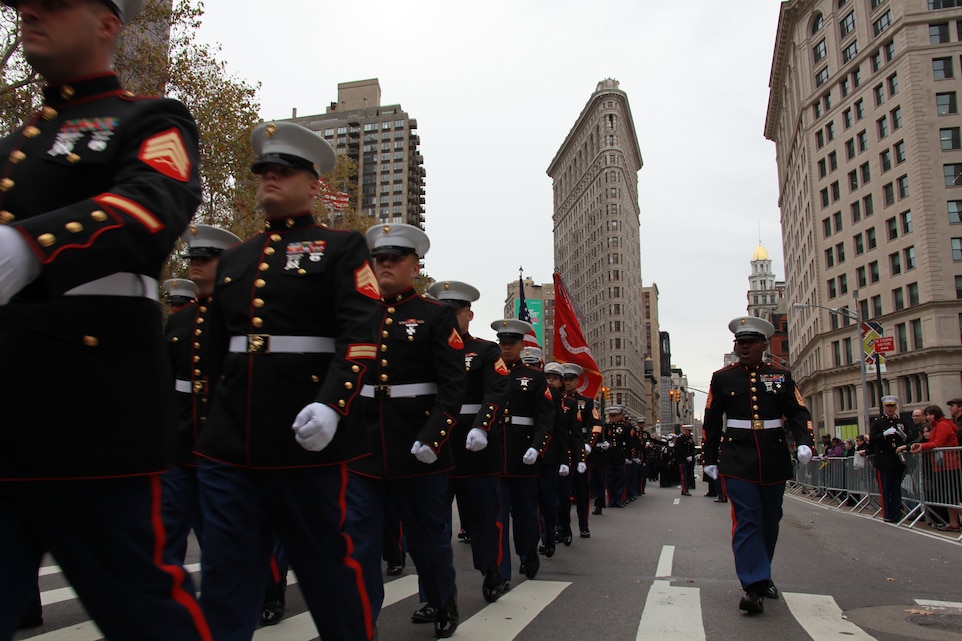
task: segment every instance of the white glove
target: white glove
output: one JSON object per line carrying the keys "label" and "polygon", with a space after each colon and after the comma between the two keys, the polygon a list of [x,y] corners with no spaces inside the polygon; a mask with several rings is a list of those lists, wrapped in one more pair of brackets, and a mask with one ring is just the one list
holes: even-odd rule
{"label": "white glove", "polygon": [[565,464],[561,464],[559,468],[559,476],[563,477],[567,477],[569,475],[570,471],[570,470],[569,466]]}
{"label": "white glove", "polygon": [[419,441],[415,441],[410,452],[421,462],[427,464],[431,464],[437,461],[437,455],[428,445],[424,445]]}
{"label": "white glove", "polygon": [[577,473],[582,474],[584,474],[587,470],[587,466],[585,462],[579,462],[577,465]]}
{"label": "white glove", "polygon": [[533,448],[528,448],[523,457],[523,463],[526,465],[532,465],[537,461],[538,457],[538,452]]}
{"label": "white glove", "polygon": [[891,427],[889,428],[883,432],[883,436],[890,436],[894,435],[897,431],[895,427]]}
{"label": "white glove", "polygon": [[479,428],[472,428],[467,435],[465,447],[468,451],[477,452],[483,450],[488,444],[487,436],[483,430]]}
{"label": "white glove", "polygon": [[632,463],[632,460],[626,458],[625,460],[625,464],[628,465]]}
{"label": "white glove", "polygon": [[636,464],[641,464],[641,459],[639,458],[633,458],[632,461]]}
{"label": "white glove", "polygon": [[602,442],[598,444],[598,448],[602,450],[603,451],[607,451],[610,447],[610,443],[607,441],[602,441]]}
{"label": "white glove", "polygon": [[692,456],[688,456],[686,459],[686,462],[692,462],[693,458]]}
{"label": "white glove", "polygon": [[707,465],[703,467],[703,472],[711,478],[717,480],[718,476],[718,470],[717,465]]}
{"label": "white glove", "polygon": [[592,448],[590,444],[586,443],[585,442],[584,447],[586,455],[586,456],[591,454]]}
{"label": "white glove", "polygon": [[304,449],[317,452],[327,447],[333,439],[341,416],[328,405],[318,402],[314,402],[304,407],[295,418],[292,427],[295,433],[295,439]]}
{"label": "white glove", "polygon": [[810,447],[806,445],[799,445],[797,449],[796,455],[799,463],[803,465],[807,465],[812,459],[813,455],[812,451]]}
{"label": "white glove", "polygon": [[17,231],[7,226],[0,226],[0,305],[4,305],[25,286],[38,277],[41,271],[41,263],[33,254],[25,241]]}

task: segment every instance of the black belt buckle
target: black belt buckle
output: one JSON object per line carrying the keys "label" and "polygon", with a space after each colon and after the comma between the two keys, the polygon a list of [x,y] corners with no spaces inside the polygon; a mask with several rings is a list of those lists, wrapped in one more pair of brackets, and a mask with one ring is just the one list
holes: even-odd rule
{"label": "black belt buckle", "polygon": [[247,334],[247,352],[251,354],[258,353],[270,353],[270,335],[262,334]]}
{"label": "black belt buckle", "polygon": [[374,398],[381,399],[391,398],[391,385],[374,385]]}

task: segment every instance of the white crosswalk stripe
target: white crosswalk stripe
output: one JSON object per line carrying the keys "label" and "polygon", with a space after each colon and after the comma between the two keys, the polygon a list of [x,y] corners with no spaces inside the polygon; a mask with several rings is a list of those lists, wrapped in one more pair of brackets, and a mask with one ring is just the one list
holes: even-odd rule
{"label": "white crosswalk stripe", "polygon": [[514,639],[548,605],[571,583],[565,582],[543,581],[524,581],[496,602],[485,607],[478,613],[461,623],[456,632],[456,638],[460,641],[491,641],[495,639]]}
{"label": "white crosswalk stripe", "polygon": [[842,610],[838,606],[833,597],[826,595],[820,595],[797,593],[783,593],[784,598],[793,616],[814,641],[843,638],[859,641],[875,641],[873,637],[854,624],[844,619]]}
{"label": "white crosswalk stripe", "polygon": [[649,591],[636,636],[637,641],[650,638],[663,639],[669,641],[704,641],[705,637],[700,602],[700,589],[690,587],[673,587],[668,579],[672,573],[675,546],[667,545],[662,547],[655,575],[657,577]]}

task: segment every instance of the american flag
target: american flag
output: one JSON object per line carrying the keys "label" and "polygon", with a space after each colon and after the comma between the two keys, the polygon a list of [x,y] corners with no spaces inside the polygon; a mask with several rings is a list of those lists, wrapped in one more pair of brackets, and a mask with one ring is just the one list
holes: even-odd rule
{"label": "american flag", "polygon": [[335,211],[341,211],[347,208],[350,203],[350,197],[347,193],[338,191],[331,186],[324,178],[320,178],[321,188],[319,196],[322,203]]}
{"label": "american flag", "polygon": [[[519,311],[518,316],[520,320],[531,323],[531,316],[526,304],[523,278],[519,275]],[[532,331],[527,333],[524,338],[524,347],[531,347],[540,348],[536,334]]]}

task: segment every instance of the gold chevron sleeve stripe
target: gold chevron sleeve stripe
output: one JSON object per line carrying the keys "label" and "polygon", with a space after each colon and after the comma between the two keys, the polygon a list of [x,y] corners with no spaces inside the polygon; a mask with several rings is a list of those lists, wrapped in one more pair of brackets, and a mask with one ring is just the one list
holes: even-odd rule
{"label": "gold chevron sleeve stripe", "polygon": [[175,167],[178,173],[184,176],[188,175],[191,162],[178,131],[172,130],[162,135],[154,137],[147,141],[144,147],[142,156],[143,160],[165,160]]}
{"label": "gold chevron sleeve stripe", "polygon": [[347,353],[347,358],[352,360],[359,359],[374,359],[377,355],[377,346],[372,344],[356,344],[349,347]]}
{"label": "gold chevron sleeve stripe", "polygon": [[120,210],[135,219],[143,225],[152,233],[157,232],[164,228],[163,223],[155,216],[142,206],[133,201],[114,194],[107,193],[100,196],[95,200],[103,204],[110,205]]}

